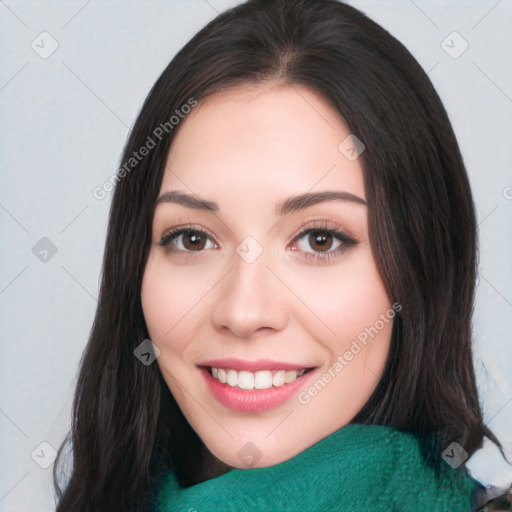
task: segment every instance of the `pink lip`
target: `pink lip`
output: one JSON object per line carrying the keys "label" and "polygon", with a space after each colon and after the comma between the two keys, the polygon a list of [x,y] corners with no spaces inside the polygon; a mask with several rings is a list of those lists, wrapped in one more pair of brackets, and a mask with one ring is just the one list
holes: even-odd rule
{"label": "pink lip", "polygon": [[262,359],[251,361],[234,358],[227,358],[225,359],[221,359],[205,361],[199,364],[198,366],[204,366],[216,368],[233,369],[238,371],[242,370],[254,372],[261,370],[300,370],[306,368],[310,368],[310,366],[277,361],[268,359]]}
{"label": "pink lip", "polygon": [[[222,383],[211,376],[207,368],[201,367],[200,369],[210,390],[217,400],[223,405],[228,408],[236,411],[249,412],[261,412],[279,406],[300,390],[311,378],[316,372],[312,370],[306,373],[292,382],[279,387],[273,387],[266,389],[245,390]],[[235,369],[237,367],[230,366],[225,367]],[[301,369],[296,366],[291,369]],[[223,365],[213,367],[224,367]],[[266,369],[270,369],[267,365]],[[281,367],[279,369],[285,369]]]}

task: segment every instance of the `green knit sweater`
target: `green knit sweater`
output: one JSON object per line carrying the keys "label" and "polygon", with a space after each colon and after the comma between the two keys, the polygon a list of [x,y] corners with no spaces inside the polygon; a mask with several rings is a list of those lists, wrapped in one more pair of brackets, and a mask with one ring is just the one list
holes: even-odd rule
{"label": "green knit sweater", "polygon": [[416,437],[389,427],[350,424],[335,432],[289,460],[270,467],[250,469],[234,469],[220,476],[186,488],[181,488],[172,472],[162,479],[157,498],[157,510],[164,512],[229,512],[253,512],[366,511],[465,512],[471,510],[471,493],[479,485],[460,469],[453,469],[443,462],[441,469],[442,476],[436,476],[433,470],[424,463]]}

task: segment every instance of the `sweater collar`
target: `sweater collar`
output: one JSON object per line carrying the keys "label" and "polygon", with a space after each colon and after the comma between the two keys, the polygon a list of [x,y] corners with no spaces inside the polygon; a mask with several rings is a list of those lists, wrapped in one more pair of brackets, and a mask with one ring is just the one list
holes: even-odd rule
{"label": "sweater collar", "polygon": [[222,475],[186,488],[181,487],[173,473],[167,474],[162,480],[158,491],[156,508],[161,512],[175,510],[192,511],[290,511],[371,510],[375,511],[404,510],[470,510],[471,496],[478,484],[459,468],[455,470],[443,462],[438,472],[428,466],[422,457],[418,440],[412,435],[386,426],[349,424],[326,437],[287,461],[270,467],[250,469],[234,469]]}

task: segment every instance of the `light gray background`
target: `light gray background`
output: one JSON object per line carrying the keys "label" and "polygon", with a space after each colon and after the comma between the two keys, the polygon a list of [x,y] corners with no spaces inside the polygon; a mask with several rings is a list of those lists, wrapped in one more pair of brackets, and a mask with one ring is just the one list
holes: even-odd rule
{"label": "light gray background", "polygon": [[[148,91],[171,58],[192,35],[222,10],[241,2],[233,0],[153,1],[42,1],[0,0],[0,33],[2,52],[0,71],[1,153],[2,185],[0,193],[0,217],[2,240],[0,286],[1,371],[0,416],[0,512],[54,510],[51,468],[43,469],[35,462],[52,464],[51,448],[39,444],[45,441],[57,449],[69,425],[69,409],[78,365],[94,316],[110,197],[98,201],[91,193],[116,171],[127,134]],[[512,284],[512,164],[511,0],[446,1],[408,0],[354,0],[349,3],[362,10],[402,41],[428,72],[450,115],[470,176],[479,218],[481,263],[477,305],[474,319],[476,360],[479,386],[488,425],[498,434],[512,460],[512,386],[511,378]],[[42,237],[48,237],[59,251],[46,262],[39,261],[31,249]],[[48,36],[37,36],[45,30],[59,43],[56,51],[45,60],[30,47],[34,39],[41,52],[50,48]],[[488,461],[478,460],[474,468],[476,476],[491,475]],[[465,43],[451,32],[457,31],[470,45],[456,60],[446,52],[458,53]]]}

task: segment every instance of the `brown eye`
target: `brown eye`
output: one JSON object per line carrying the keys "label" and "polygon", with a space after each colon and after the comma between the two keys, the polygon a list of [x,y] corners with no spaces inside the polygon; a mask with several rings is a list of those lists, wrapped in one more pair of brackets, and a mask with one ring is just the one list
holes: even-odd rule
{"label": "brown eye", "polygon": [[185,249],[193,251],[197,250],[201,250],[206,246],[207,237],[198,232],[190,231],[183,234],[183,245]]}
{"label": "brown eye", "polygon": [[173,252],[180,252],[184,253],[199,252],[204,250],[216,248],[216,245],[211,236],[200,230],[187,228],[189,229],[177,229],[170,232],[163,236],[158,244],[166,248],[166,250]]}
{"label": "brown eye", "polygon": [[314,251],[321,252],[329,250],[332,246],[334,238],[332,234],[326,231],[311,231],[309,234],[309,245]]}
{"label": "brown eye", "polygon": [[358,244],[359,242],[351,236],[337,229],[333,229],[322,224],[303,231],[294,237],[292,241],[292,246],[300,252],[308,261],[312,262],[321,263],[335,257],[339,256],[350,247]]}

